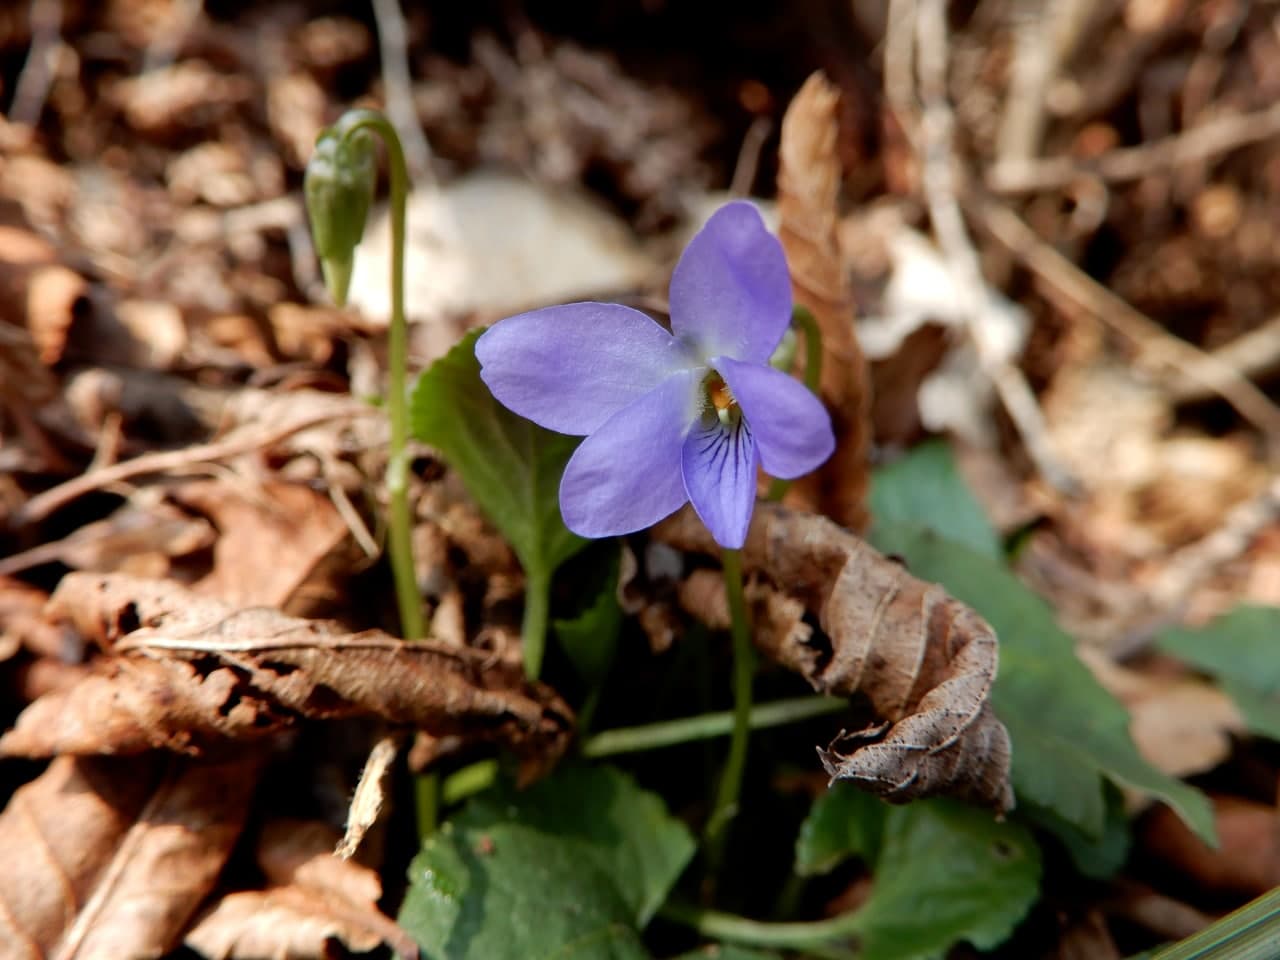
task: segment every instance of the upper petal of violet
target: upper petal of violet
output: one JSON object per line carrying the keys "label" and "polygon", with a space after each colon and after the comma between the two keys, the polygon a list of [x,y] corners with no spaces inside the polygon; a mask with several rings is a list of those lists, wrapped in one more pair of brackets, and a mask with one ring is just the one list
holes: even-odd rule
{"label": "upper petal of violet", "polygon": [[810,472],[827,459],[834,450],[835,440],[829,415],[820,400],[799,381],[765,364],[743,363],[728,357],[716,357],[710,363],[723,378],[751,429],[765,471],[776,478],[791,479]]}
{"label": "upper petal of violet", "polygon": [[483,380],[503,406],[551,430],[574,435],[590,434],[623,408],[643,396],[676,371],[690,365],[686,353],[668,332],[642,312],[616,304],[585,302],[543,308],[501,320],[478,339],[475,349]]}
{"label": "upper petal of violet", "polygon": [[625,534],[650,526],[675,511],[688,500],[680,469],[681,448],[696,407],[696,388],[703,370],[677,372],[654,389],[613,415],[578,447],[566,466],[559,491],[561,512],[567,528],[582,536],[594,538]]}
{"label": "upper petal of violet", "polygon": [[669,292],[672,329],[677,336],[695,342],[706,356],[721,354],[749,361],[765,362],[777,346],[790,321],[791,301],[790,275],[779,240],[769,232],[754,205],[737,200],[718,209],[687,246],[674,271]]}

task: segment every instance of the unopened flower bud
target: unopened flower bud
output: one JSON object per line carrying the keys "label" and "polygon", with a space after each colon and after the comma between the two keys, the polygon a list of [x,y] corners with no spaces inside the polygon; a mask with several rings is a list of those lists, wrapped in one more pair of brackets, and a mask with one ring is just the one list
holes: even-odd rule
{"label": "unopened flower bud", "polygon": [[362,133],[347,137],[341,136],[331,128],[321,133],[305,173],[304,191],[314,244],[330,295],[339,306],[345,305],[353,267],[355,249],[362,239],[365,223],[376,187],[376,166],[371,138]]}

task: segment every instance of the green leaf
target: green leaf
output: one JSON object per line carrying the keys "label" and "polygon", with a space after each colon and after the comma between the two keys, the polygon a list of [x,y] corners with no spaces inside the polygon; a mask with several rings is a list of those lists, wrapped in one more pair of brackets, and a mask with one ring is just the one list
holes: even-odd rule
{"label": "green leaf", "polygon": [[1239,707],[1248,725],[1256,734],[1280,740],[1280,658],[1276,644],[1280,638],[1280,607],[1242,605],[1198,630],[1181,628],[1164,631],[1157,639],[1157,646],[1217,679]]}
{"label": "green leaf", "polygon": [[877,526],[872,539],[880,550],[905,557],[915,575],[942,584],[952,595],[976,609],[993,625],[1000,639],[1000,669],[991,699],[997,714],[1007,727],[1014,747],[1011,779],[1018,795],[1076,827],[1089,838],[1102,838],[1107,824],[1102,775],[1166,801],[1201,838],[1215,843],[1212,811],[1203,793],[1155,769],[1139,754],[1128,733],[1129,717],[1122,705],[1103,688],[1076,656],[1071,638],[1058,627],[1046,602],[1025,587],[1001,562],[916,527],[886,525]]}
{"label": "green leaf", "polygon": [[552,626],[557,640],[580,677],[590,688],[596,688],[603,682],[613,661],[623,620],[623,614],[617,598],[617,589],[621,555],[615,546],[610,555],[609,564],[599,588],[585,608],[574,617],[554,620]]}
{"label": "green leaf", "polygon": [[566,463],[581,439],[551,432],[509,411],[496,400],[479,376],[480,367],[473,348],[481,330],[470,333],[420,376],[411,399],[411,422],[415,437],[441,451],[473,497],[514,548],[528,577],[547,582],[557,566],[589,542],[569,532],[560,516],[557,488]]}
{"label": "green leaf", "polygon": [[1087,835],[1075,825],[1058,817],[1052,810],[1037,807],[1024,799],[1017,808],[1020,819],[1044,828],[1056,836],[1081,874],[1094,879],[1107,879],[1115,875],[1126,862],[1131,843],[1131,831],[1122,792],[1109,780],[1104,786],[1105,817],[1103,830],[1100,836]]}
{"label": "green leaf", "polygon": [[778,954],[756,950],[730,944],[709,944],[681,955],[673,960],[781,960]]}
{"label": "green leaf", "polygon": [[900,459],[874,472],[869,501],[870,510],[875,523],[892,526],[909,525],[927,528],[954,542],[965,545],[989,557],[999,558],[1003,555],[1000,539],[981,506],[959,473],[950,447],[942,441],[932,441],[918,446]]}
{"label": "green leaf", "polygon": [[668,815],[659,797],[639,788],[631,778],[609,766],[562,767],[546,780],[523,792],[505,784],[478,797],[425,843],[410,867],[410,886],[398,919],[433,960],[524,960],[529,957],[571,957],[580,960],[648,960],[638,933],[664,899],[694,852],[694,841],[685,826]]}
{"label": "green leaf", "polygon": [[1237,705],[1249,729],[1257,735],[1274,740],[1280,740],[1280,697],[1266,694],[1258,691],[1254,688],[1238,681],[1228,679],[1222,681],[1223,690]]}
{"label": "green leaf", "polygon": [[856,913],[855,926],[861,943],[860,960],[931,960],[942,957],[953,944],[964,940],[985,951],[1004,942],[1038,898],[1041,867],[1039,848],[1029,830],[1013,822],[998,823],[989,812],[947,800],[936,799],[888,809],[880,854],[876,861],[871,896]]}
{"label": "green leaf", "polygon": [[796,843],[795,868],[797,874],[804,876],[827,873],[849,857],[857,857],[870,864],[875,862],[880,849],[886,814],[889,808],[874,796],[846,782],[837,782],[815,802],[800,828]]}

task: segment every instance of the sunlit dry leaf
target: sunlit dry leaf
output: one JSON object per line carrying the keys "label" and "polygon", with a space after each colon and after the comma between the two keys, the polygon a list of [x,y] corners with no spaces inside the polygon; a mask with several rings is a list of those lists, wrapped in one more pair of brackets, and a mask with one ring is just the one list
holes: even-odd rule
{"label": "sunlit dry leaf", "polygon": [[59,757],[42,776],[18,790],[0,816],[0,851],[5,867],[0,876],[0,957],[28,960],[107,960],[160,956],[173,948],[198,904],[208,895],[240,831],[256,783],[261,757],[251,752],[230,761],[196,761],[150,757],[129,759]]}
{"label": "sunlit dry leaf", "polygon": [[375,906],[382,892],[377,872],[367,867],[332,855],[337,833],[320,821],[281,820],[270,821],[264,828],[257,847],[257,862],[271,885],[267,890],[230,893],[204,914],[187,935],[186,945],[215,960],[278,958],[308,958],[328,955],[327,941],[339,940],[354,952],[366,952],[385,942],[406,958],[417,955],[417,945]]}
{"label": "sunlit dry leaf", "polygon": [[386,795],[384,782],[397,754],[401,738],[390,734],[381,738],[375,743],[366,761],[349,805],[345,832],[335,849],[335,854],[344,859],[352,857],[362,842],[366,833],[376,822],[384,804]]}
{"label": "sunlit dry leaf", "polygon": [[402,958],[418,957],[416,945],[390,920],[373,909],[361,907],[324,892],[289,886],[259,891],[241,891],[224,897],[192,927],[185,937],[185,945],[211,960],[305,960],[332,955],[331,943],[338,940],[355,953],[369,952],[383,943],[392,943]]}
{"label": "sunlit dry leaf", "polygon": [[[804,676],[820,693],[837,696],[861,696],[883,722],[841,736],[820,754],[830,775],[849,780],[893,802],[947,792],[1006,810],[1014,803],[1008,779],[1010,747],[1007,731],[990,710],[989,695],[997,668],[997,640],[990,626],[968,607],[948,596],[941,587],[918,580],[897,564],[825,518],[798,513],[776,505],[760,503],[742,554],[745,568],[796,599],[817,618],[823,632],[806,637],[802,631],[768,630],[756,634],[763,653]],[[715,555],[719,549],[697,517],[687,509],[657,527],[658,536],[675,546]]]}
{"label": "sunlit dry leaf", "polygon": [[215,544],[213,571],[194,585],[194,591],[234,606],[273,606],[290,613],[304,614],[333,590],[340,571],[350,570],[352,557],[343,547],[350,546],[350,531],[329,498],[303,485],[268,481],[254,488],[217,481],[186,483],[173,494],[178,501],[207,515],[221,534]]}
{"label": "sunlit dry leaf", "polygon": [[266,608],[236,610],[168,583],[127,577],[72,574],[62,580],[49,607],[116,656],[104,658],[98,671],[69,689],[48,694],[28,707],[0,742],[0,755],[42,756],[60,752],[119,753],[162,747],[195,751],[227,739],[257,739],[302,720],[370,716],[435,734],[502,743],[522,758],[530,775],[563,753],[570,732],[571,712],[553,691],[543,685],[526,683],[518,666],[496,661],[484,652],[427,641],[405,643],[376,630],[350,634],[332,623],[292,618]]}
{"label": "sunlit dry leaf", "polygon": [[0,574],[0,660],[6,660],[23,648],[39,655],[57,655],[64,652],[61,630],[44,617],[43,610],[48,597],[42,590]]}
{"label": "sunlit dry leaf", "polygon": [[1162,772],[1179,777],[1187,777],[1214,769],[1230,755],[1234,735],[1243,735],[1247,729],[1244,719],[1230,697],[1219,688],[1203,681],[1185,677],[1173,678],[1142,673],[1117,664],[1095,649],[1082,646],[1076,652],[1101,684],[1127,707],[1131,717],[1130,734],[1144,758]]}
{"label": "sunlit dry leaf", "polygon": [[791,270],[794,301],[814,313],[823,339],[821,394],[832,415],[837,441],[836,452],[811,480],[798,485],[797,495],[844,525],[859,532],[867,527],[866,495],[869,483],[868,450],[870,442],[870,375],[854,331],[853,299],[837,240],[837,198],[842,175],[837,150],[839,92],[819,73],[812,74],[790,103],[782,123],[778,180],[779,235]]}
{"label": "sunlit dry leaf", "polygon": [[72,321],[89,309],[88,281],[77,272],[57,262],[28,264],[0,264],[0,292],[3,296],[0,317],[27,329],[37,350],[39,361],[49,367],[61,359]]}
{"label": "sunlit dry leaf", "polygon": [[230,112],[231,108],[251,96],[253,85],[248,78],[217,70],[202,60],[186,60],[118,81],[107,90],[108,99],[122,110],[126,122],[135,130],[145,135],[161,136],[174,131],[211,126]]}

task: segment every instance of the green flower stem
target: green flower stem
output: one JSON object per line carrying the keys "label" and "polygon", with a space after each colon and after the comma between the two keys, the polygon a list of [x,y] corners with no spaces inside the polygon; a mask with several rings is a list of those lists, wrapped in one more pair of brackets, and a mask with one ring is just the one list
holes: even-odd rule
{"label": "green flower stem", "polygon": [[409,458],[408,453],[409,423],[407,388],[407,326],[404,307],[404,265],[406,249],[406,206],[409,183],[403,148],[393,126],[380,112],[364,108],[347,111],[334,128],[345,140],[357,136],[364,130],[372,130],[381,138],[388,152],[390,183],[392,244],[391,271],[391,318],[388,341],[389,382],[388,395],[390,435],[387,483],[389,498],[389,550],[403,637],[409,640],[421,639],[425,634],[425,626],[415,572],[412,543],[412,522],[408,501]]}
{"label": "green flower stem", "polygon": [[525,602],[521,629],[523,656],[526,675],[530,680],[536,680],[539,676],[544,656],[549,619],[551,580],[550,571],[539,570],[535,573],[528,573],[526,581]]}
{"label": "green flower stem", "polygon": [[441,794],[441,800],[444,806],[452,806],[486,789],[496,781],[499,771],[498,762],[492,758],[475,762],[459,769],[444,779]]}
{"label": "green flower stem", "polygon": [[[734,731],[735,711],[721,711],[640,726],[614,729],[601,732],[584,741],[580,747],[583,757],[597,758],[661,748],[694,741],[724,736]],[[751,707],[748,724],[752,730],[774,727],[847,710],[848,702],[838,698],[803,697],[776,701]]]}
{"label": "green flower stem", "polygon": [[1280,940],[1280,888],[1277,888],[1185,939],[1152,954],[1152,960],[1270,960],[1276,956],[1276,945]]}
{"label": "green flower stem", "polygon": [[440,792],[440,777],[434,773],[427,773],[414,779],[414,799],[416,819],[419,830],[419,840],[423,840],[434,833],[439,820]]}
{"label": "green flower stem", "polygon": [[[819,392],[822,364],[822,337],[814,315],[804,306],[794,305],[791,322],[793,327],[802,331],[805,344],[805,369],[804,382],[807,388],[817,396]],[[767,500],[775,502],[780,501],[791,485],[791,481],[775,478],[770,485],[767,495]]]}
{"label": "green flower stem", "polygon": [[723,830],[736,813],[745,769],[752,708],[752,685],[754,669],[754,655],[751,639],[751,627],[744,595],[740,551],[725,549],[722,553],[723,571],[730,613],[733,648],[733,682],[734,700],[733,725],[729,751],[713,810],[705,829],[705,837],[714,850],[721,841]]}
{"label": "green flower stem", "polygon": [[801,950],[807,955],[842,960],[858,956],[854,950],[840,945],[841,941],[848,941],[857,933],[858,912],[850,912],[822,921],[777,923],[757,921],[736,915],[679,903],[667,903],[658,912],[664,919],[696,930],[705,936],[725,941],[761,947]]}

